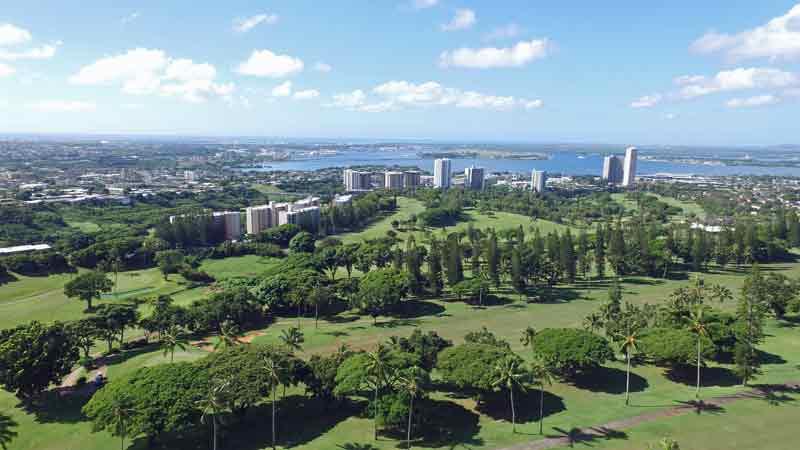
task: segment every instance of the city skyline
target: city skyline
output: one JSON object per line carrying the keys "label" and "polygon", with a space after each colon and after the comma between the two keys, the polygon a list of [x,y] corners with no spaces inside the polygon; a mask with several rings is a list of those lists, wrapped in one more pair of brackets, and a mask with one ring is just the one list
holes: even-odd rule
{"label": "city skyline", "polygon": [[495,4],[485,1],[429,1],[424,9],[409,0],[357,3],[344,7],[307,2],[274,1],[257,7],[245,1],[196,6],[185,16],[186,2],[88,2],[80,10],[47,0],[33,5],[14,2],[4,6],[0,21],[0,133],[149,134],[232,136],[263,136],[542,142],[602,142],[705,145],[764,145],[797,143],[793,120],[800,97],[798,21],[800,6],[796,1],[715,1],[697,5],[685,0],[658,7],[625,1],[610,5],[581,5],[579,12],[567,5],[534,5],[518,0]]}

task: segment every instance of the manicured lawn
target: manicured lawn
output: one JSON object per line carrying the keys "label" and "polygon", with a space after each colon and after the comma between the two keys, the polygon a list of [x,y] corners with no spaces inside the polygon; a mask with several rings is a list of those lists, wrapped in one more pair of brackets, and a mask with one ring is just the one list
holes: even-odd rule
{"label": "manicured lawn", "polygon": [[94,222],[74,221],[67,221],[67,224],[71,227],[76,228],[85,233],[92,233],[100,230],[100,226]]}
{"label": "manicured lawn", "polygon": [[[655,197],[669,205],[681,208],[684,211],[680,218],[685,218],[692,214],[700,218],[704,217],[705,213],[700,205],[694,202],[681,200],[648,192],[647,195]],[[629,211],[637,211],[638,209],[636,202],[628,200],[624,193],[616,193],[612,195],[612,199],[621,204]]]}

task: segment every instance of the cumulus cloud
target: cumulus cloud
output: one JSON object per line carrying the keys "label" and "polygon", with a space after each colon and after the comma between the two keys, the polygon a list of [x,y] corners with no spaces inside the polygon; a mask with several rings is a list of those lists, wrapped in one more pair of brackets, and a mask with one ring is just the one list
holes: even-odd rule
{"label": "cumulus cloud", "polygon": [[43,100],[27,104],[28,108],[31,109],[42,112],[84,112],[96,110],[96,104],[92,102],[78,101],[52,100]]}
{"label": "cumulus cloud", "polygon": [[320,95],[319,91],[314,89],[304,90],[295,92],[293,96],[294,100],[311,100],[319,97]]}
{"label": "cumulus cloud", "polygon": [[796,74],[772,68],[738,68],[733,70],[721,71],[711,78],[696,76],[680,77],[681,79],[692,80],[684,84],[680,91],[680,96],[684,98],[689,99],[721,92],[751,89],[782,88],[797,85],[800,80]]}
{"label": "cumulus cloud", "polygon": [[800,57],[800,4],[796,4],[787,14],[772,19],[763,25],[734,34],[722,33],[711,31],[694,41],[690,46],[690,50],[696,53],[705,54],[721,53],[729,60],[736,61],[759,58],[794,60]]}
{"label": "cumulus cloud", "polygon": [[318,72],[324,73],[328,73],[332,71],[333,70],[332,66],[326,63],[320,61],[315,64],[314,69]]}
{"label": "cumulus cloud", "polygon": [[49,59],[55,56],[57,50],[57,46],[60,45],[60,41],[55,44],[50,44],[19,51],[12,51],[0,48],[0,59],[13,61],[20,60],[42,60]]}
{"label": "cumulus cloud", "polygon": [[68,80],[74,85],[99,85],[120,84],[124,93],[136,95],[158,94],[164,96],[176,96],[190,102],[203,102],[213,96],[228,98],[236,88],[232,83],[221,84],[216,82],[217,71],[213,65],[206,63],[196,63],[189,59],[175,59],[170,57],[162,50],[138,48],[119,55],[102,58],[82,68]]}
{"label": "cumulus cloud", "polygon": [[23,44],[32,40],[32,35],[28,30],[21,28],[9,23],[0,24],[0,46],[9,46]]}
{"label": "cumulus cloud", "polygon": [[245,33],[262,24],[271,25],[275,24],[279,21],[279,16],[275,14],[259,14],[250,17],[234,19],[233,24],[233,28],[235,32],[241,33]]}
{"label": "cumulus cloud", "polygon": [[455,31],[468,29],[472,27],[477,21],[476,15],[474,11],[470,9],[457,9],[454,16],[448,23],[441,25],[442,31]]}
{"label": "cumulus cloud", "polygon": [[425,9],[433,7],[437,5],[439,1],[437,0],[412,0],[412,7],[415,9]]}
{"label": "cumulus cloud", "polygon": [[780,102],[780,97],[769,94],[767,95],[762,95],[745,98],[735,98],[726,102],[726,106],[730,108],[743,108],[765,106],[772,105]]}
{"label": "cumulus cloud", "polygon": [[6,64],[0,63],[0,78],[2,77],[6,77],[12,75],[16,72],[15,68],[12,67]]}
{"label": "cumulus cloud", "polygon": [[478,69],[520,67],[524,66],[536,60],[542,59],[548,55],[552,46],[548,39],[538,39],[540,40],[522,41],[512,47],[502,48],[489,47],[476,49],[472,48],[462,48],[441,53],[440,58],[440,66],[444,68],[451,67],[458,67]]}
{"label": "cumulus cloud", "polygon": [[291,96],[292,90],[292,81],[287,81],[272,89],[271,94],[274,97],[287,97]]}
{"label": "cumulus cloud", "polygon": [[248,59],[239,65],[236,71],[243,75],[276,78],[282,78],[290,76],[300,72],[304,69],[304,64],[302,60],[288,55],[282,55],[276,54],[269,50],[254,50]]}
{"label": "cumulus cloud", "polygon": [[361,89],[346,93],[334,95],[333,101],[326,106],[339,107],[346,109],[365,112],[382,112],[407,108],[422,107],[436,107],[449,106],[468,109],[509,110],[514,108],[535,109],[543,106],[542,100],[493,95],[447,87],[433,81],[417,84],[406,81],[389,81],[373,88],[369,96]]}
{"label": "cumulus cloud", "polygon": [[633,108],[650,108],[655,106],[661,102],[664,97],[660,94],[652,94],[643,96],[633,101],[630,105]]}
{"label": "cumulus cloud", "polygon": [[499,27],[498,27],[487,33],[483,37],[484,41],[494,41],[498,40],[511,39],[516,37],[522,34],[524,30],[518,25],[514,23],[512,23]]}

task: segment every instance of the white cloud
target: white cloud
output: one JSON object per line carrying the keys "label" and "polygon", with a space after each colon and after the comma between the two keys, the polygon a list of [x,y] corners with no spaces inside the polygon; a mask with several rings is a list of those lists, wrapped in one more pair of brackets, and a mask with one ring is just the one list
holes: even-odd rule
{"label": "white cloud", "polygon": [[415,9],[425,9],[433,7],[437,5],[438,4],[438,0],[412,0],[412,7]]}
{"label": "white cloud", "polygon": [[691,51],[702,54],[723,53],[728,60],[735,61],[758,58],[768,58],[772,60],[783,59],[789,60],[800,58],[800,4],[796,4],[789,12],[784,15],[773,19],[761,26],[733,34],[721,33],[710,31],[692,43],[690,47]]}
{"label": "white cloud", "polygon": [[682,98],[690,99],[720,92],[753,89],[780,88],[789,87],[800,83],[800,78],[796,74],[772,68],[738,68],[720,72],[710,79],[702,76],[694,76],[680,77],[679,79],[694,80],[683,85],[679,94]]}
{"label": "white cloud", "polygon": [[663,100],[663,96],[660,94],[654,94],[643,96],[633,101],[630,105],[633,108],[650,108],[655,106]]}
{"label": "white cloud", "polygon": [[138,48],[123,54],[104,58],[84,67],[69,79],[72,84],[83,85],[97,85],[120,84],[124,93],[136,95],[158,94],[164,96],[177,96],[187,101],[197,103],[206,101],[209,97],[216,96],[228,98],[236,88],[232,83],[222,84],[216,82],[217,71],[213,65],[206,63],[196,63],[189,59],[172,59],[162,50]]}
{"label": "white cloud", "polygon": [[735,98],[726,102],[726,106],[730,108],[741,108],[765,106],[772,105],[780,102],[780,98],[772,94],[768,95],[762,95],[745,98]]}
{"label": "white cloud", "polygon": [[94,111],[96,108],[96,104],[92,102],[55,100],[43,100],[27,104],[28,108],[42,112],[81,112]]}
{"label": "white cloud", "polygon": [[140,18],[141,14],[138,12],[134,12],[122,18],[120,21],[122,25],[126,25],[131,23],[135,21]]}
{"label": "white cloud", "polygon": [[259,14],[250,17],[235,19],[233,23],[233,30],[239,33],[246,33],[261,24],[273,25],[278,22],[279,16],[275,14]]}
{"label": "white cloud", "polygon": [[7,77],[12,75],[16,72],[15,68],[6,64],[0,63],[0,78],[5,77]]}
{"label": "white cloud", "polygon": [[532,100],[510,96],[502,96],[492,95],[446,87],[434,81],[417,84],[406,81],[390,81],[372,88],[370,97],[362,90],[357,90],[350,93],[338,94],[333,97],[333,102],[326,106],[340,107],[351,110],[367,112],[381,112],[416,107],[434,107],[449,106],[468,109],[509,110],[514,108],[535,109],[543,106],[543,101],[536,99]]}
{"label": "white cloud", "polygon": [[320,94],[318,90],[313,89],[304,90],[295,92],[293,96],[294,100],[311,100],[319,97]]}
{"label": "white cloud", "polygon": [[274,97],[287,97],[291,96],[292,90],[292,81],[287,81],[272,89],[271,94]]}
{"label": "white cloud", "polygon": [[9,23],[4,24],[0,24],[0,46],[7,46],[23,44],[31,41],[32,37],[31,33],[29,31]]}
{"label": "white cloud", "polygon": [[705,81],[707,77],[700,75],[685,75],[677,77],[672,81],[678,86],[682,86],[700,83]]}
{"label": "white cloud", "polygon": [[326,63],[322,62],[317,62],[314,67],[314,69],[318,72],[324,73],[328,73],[332,71],[333,70],[332,66]]}
{"label": "white cloud", "polygon": [[476,49],[470,48],[462,48],[451,51],[445,51],[440,56],[440,66],[446,68],[451,66],[455,67],[474,68],[478,69],[497,68],[520,67],[547,56],[552,46],[548,39],[521,41],[512,47],[502,48],[489,47]]}
{"label": "white cloud", "polygon": [[669,120],[674,120],[678,118],[678,114],[674,113],[668,113],[664,114],[664,119]]}
{"label": "white cloud", "polygon": [[474,11],[470,9],[457,9],[451,21],[441,26],[442,31],[452,31],[463,30],[471,28],[477,21],[476,15]]}
{"label": "white cloud", "polygon": [[499,27],[498,27],[487,33],[483,37],[484,41],[494,41],[498,40],[511,39],[516,37],[522,34],[524,30],[518,25],[514,23],[512,23]]}
{"label": "white cloud", "polygon": [[55,56],[57,50],[57,46],[60,45],[60,41],[55,44],[51,44],[20,51],[11,51],[0,48],[0,60],[9,60],[13,61],[20,60],[40,60],[49,59]]}
{"label": "white cloud", "polygon": [[282,78],[301,72],[304,68],[304,64],[302,60],[288,55],[278,55],[267,49],[263,50],[254,50],[248,59],[239,65],[237,72],[243,75],[248,75],[261,77]]}

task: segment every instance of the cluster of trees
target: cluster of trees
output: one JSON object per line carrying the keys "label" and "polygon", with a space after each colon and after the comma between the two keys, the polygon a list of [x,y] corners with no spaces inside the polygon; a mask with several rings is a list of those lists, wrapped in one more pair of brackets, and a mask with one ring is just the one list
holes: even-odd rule
{"label": "cluster of trees", "polygon": [[386,193],[376,192],[372,192],[366,195],[354,198],[352,202],[339,205],[334,205],[325,209],[323,213],[320,227],[323,234],[328,235],[338,233],[343,231],[356,229],[364,226],[381,214],[394,211],[397,206],[396,197],[390,195]]}
{"label": "cluster of trees", "polygon": [[12,255],[0,258],[0,272],[9,271],[23,275],[30,276],[46,275],[66,272],[74,270],[70,265],[68,260],[60,253],[51,251]]}

